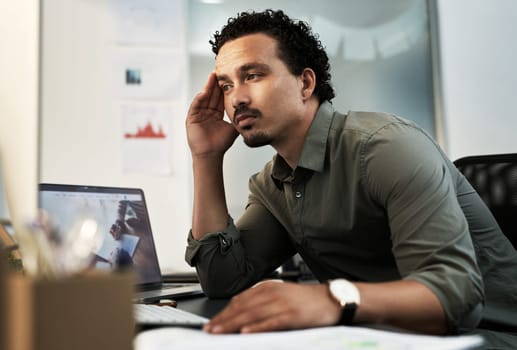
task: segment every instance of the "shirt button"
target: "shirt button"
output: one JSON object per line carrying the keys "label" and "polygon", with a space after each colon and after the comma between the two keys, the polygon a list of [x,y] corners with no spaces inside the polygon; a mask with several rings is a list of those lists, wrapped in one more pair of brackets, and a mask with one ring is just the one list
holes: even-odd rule
{"label": "shirt button", "polygon": [[298,192],[295,192],[295,197],[297,198],[301,198],[302,197],[302,193],[300,191],[296,191]]}

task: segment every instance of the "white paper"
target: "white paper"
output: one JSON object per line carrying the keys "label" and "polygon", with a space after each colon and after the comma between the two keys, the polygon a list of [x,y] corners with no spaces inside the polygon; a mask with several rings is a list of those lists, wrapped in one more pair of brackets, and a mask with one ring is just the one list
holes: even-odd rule
{"label": "white paper", "polygon": [[164,175],[172,174],[171,145],[171,138],[170,121],[172,117],[172,108],[169,104],[149,103],[144,103],[140,104],[124,104],[121,106],[122,146],[122,169],[123,173],[138,173]]}
{"label": "white paper", "polygon": [[110,266],[115,262],[116,258],[116,254],[119,249],[121,245],[121,241],[115,240],[111,234],[108,233],[104,235],[101,247],[95,252],[96,255],[106,260]]}
{"label": "white paper", "polygon": [[119,47],[114,49],[112,59],[112,90],[115,97],[131,99],[170,99],[179,98],[181,91],[181,87],[184,86],[181,73],[182,61],[181,51],[166,49],[136,48]]}
{"label": "white paper", "polygon": [[184,36],[182,20],[184,16],[182,15],[181,4],[180,0],[112,0],[112,17],[114,42],[119,44],[144,45],[153,45],[179,47],[182,45],[181,41]]}
{"label": "white paper", "polygon": [[121,237],[121,243],[120,248],[124,250],[128,253],[131,258],[133,258],[137,246],[140,239],[139,237],[134,235],[128,234],[122,234]]}
{"label": "white paper", "polygon": [[424,336],[375,330],[367,328],[341,326],[343,327],[328,327],[297,331],[250,334],[211,335],[198,330],[175,328],[163,328],[140,333],[135,338],[135,350],[163,350],[167,349],[182,350],[196,350],[200,349],[221,350],[237,349],[242,350],[264,350],[302,350],[306,349],[315,350],[345,350],[350,349],[359,350],[363,349],[378,350],[461,350],[474,348],[482,343],[482,337],[475,335],[450,337]]}

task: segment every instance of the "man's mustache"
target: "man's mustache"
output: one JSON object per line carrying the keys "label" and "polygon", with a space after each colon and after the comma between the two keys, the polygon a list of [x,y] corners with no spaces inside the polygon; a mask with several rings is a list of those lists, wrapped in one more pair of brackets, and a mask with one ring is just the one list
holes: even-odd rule
{"label": "man's mustache", "polygon": [[248,108],[247,106],[243,105],[236,107],[234,113],[233,122],[236,126],[238,124],[238,120],[241,115],[245,115],[249,116],[258,117],[262,114],[259,110],[255,109]]}

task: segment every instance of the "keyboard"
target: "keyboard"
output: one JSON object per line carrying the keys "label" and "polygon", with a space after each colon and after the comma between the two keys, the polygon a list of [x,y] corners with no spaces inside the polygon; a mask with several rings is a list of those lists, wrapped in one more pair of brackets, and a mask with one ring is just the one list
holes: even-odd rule
{"label": "keyboard", "polygon": [[185,327],[200,328],[209,321],[208,319],[190,312],[182,310],[169,306],[162,306],[150,304],[134,304],[134,310],[135,320],[137,325],[146,327],[153,326],[178,326]]}

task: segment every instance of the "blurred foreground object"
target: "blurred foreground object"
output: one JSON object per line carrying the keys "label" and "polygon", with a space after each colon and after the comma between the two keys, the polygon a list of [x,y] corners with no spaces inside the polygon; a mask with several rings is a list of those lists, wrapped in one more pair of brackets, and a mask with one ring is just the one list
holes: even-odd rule
{"label": "blurred foreground object", "polygon": [[23,271],[23,266],[18,245],[11,236],[3,225],[9,225],[9,223],[4,221],[5,222],[0,222],[0,248],[3,253],[1,258],[6,261],[6,265],[4,267],[11,271]]}
{"label": "blurred foreground object", "polygon": [[132,301],[133,291],[133,277],[126,273],[115,274],[93,273],[54,279],[43,279],[11,273],[4,280],[4,287],[5,300],[0,318],[3,329],[4,345],[9,350],[73,350],[132,349],[134,330]]}

